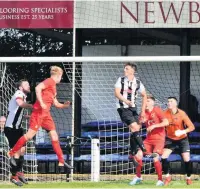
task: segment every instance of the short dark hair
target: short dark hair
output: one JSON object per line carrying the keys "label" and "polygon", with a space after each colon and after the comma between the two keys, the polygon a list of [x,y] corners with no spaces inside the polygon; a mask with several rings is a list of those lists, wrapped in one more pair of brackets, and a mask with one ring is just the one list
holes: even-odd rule
{"label": "short dark hair", "polygon": [[136,72],[137,70],[137,65],[133,63],[128,62],[128,63],[125,64],[125,67],[128,66],[132,67]]}
{"label": "short dark hair", "polygon": [[22,79],[18,81],[16,85],[18,89],[19,89],[19,88],[23,82],[27,82],[29,80],[25,79]]}
{"label": "short dark hair", "polygon": [[168,97],[168,101],[169,99],[173,99],[176,100],[178,102],[177,98],[173,96],[169,96],[171,97]]}
{"label": "short dark hair", "polygon": [[155,101],[155,97],[153,95],[149,94],[148,96],[147,94],[147,99],[153,99],[151,100]]}

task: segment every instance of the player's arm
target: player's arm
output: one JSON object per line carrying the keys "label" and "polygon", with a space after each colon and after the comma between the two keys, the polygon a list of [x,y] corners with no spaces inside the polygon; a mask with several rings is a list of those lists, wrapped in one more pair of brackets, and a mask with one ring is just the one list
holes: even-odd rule
{"label": "player's arm", "polygon": [[121,92],[121,88],[115,88],[115,97],[119,99],[120,101],[124,102],[128,105],[131,106],[132,105],[131,101],[128,100],[122,96],[120,92]]}
{"label": "player's arm", "polygon": [[44,83],[42,82],[38,84],[35,88],[37,100],[38,100],[40,104],[43,109],[46,109],[46,106],[43,101],[42,96],[42,89],[43,91],[46,87]]}
{"label": "player's arm", "polygon": [[167,118],[164,118],[161,123],[156,124],[152,125],[151,126],[147,128],[147,132],[151,132],[152,130],[156,128],[165,127],[169,125],[169,122]]}
{"label": "player's arm", "polygon": [[154,128],[165,127],[169,125],[169,122],[167,118],[164,118],[161,123],[156,124],[155,123]]}
{"label": "player's arm", "polygon": [[175,131],[175,135],[179,137],[180,136],[186,134],[195,130],[194,124],[192,123],[190,119],[184,111],[183,116],[183,123],[188,127],[186,129],[182,130],[177,130]]}
{"label": "player's arm", "polygon": [[66,101],[64,104],[59,102],[58,101],[56,97],[55,97],[53,102],[55,107],[58,108],[68,108],[70,105],[71,104],[70,101]]}
{"label": "player's arm", "polygon": [[155,124],[150,126],[150,127],[147,128],[147,132],[151,132],[152,130],[156,128],[165,127],[169,125],[169,122],[167,118],[166,118],[162,109],[155,107],[155,112],[158,117],[160,121],[160,123]]}
{"label": "player's arm", "polygon": [[145,116],[145,110],[147,101],[147,97],[146,90],[145,90],[141,92],[142,99],[142,103],[141,114],[143,116]]}
{"label": "player's arm", "polygon": [[184,124],[188,127],[185,129],[185,133],[187,133],[191,132],[195,130],[195,126],[194,125],[191,121],[190,118],[185,114],[187,113],[184,113],[183,120]]}
{"label": "player's arm", "polygon": [[142,103],[141,110],[140,119],[144,119],[145,117],[145,112],[147,100],[147,97],[146,90],[143,84],[142,83],[141,81],[140,83],[140,87],[138,91],[139,91],[142,97]]}
{"label": "player's arm", "polygon": [[24,108],[32,108],[33,107],[32,104],[27,104],[29,103],[24,102],[22,98],[16,98],[16,102],[19,107]]}

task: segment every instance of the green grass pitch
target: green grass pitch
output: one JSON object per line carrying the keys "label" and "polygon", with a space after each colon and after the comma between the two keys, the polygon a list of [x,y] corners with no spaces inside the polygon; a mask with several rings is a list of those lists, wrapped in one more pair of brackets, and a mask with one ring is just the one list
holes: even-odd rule
{"label": "green grass pitch", "polygon": [[[129,188],[135,189],[134,188],[178,188],[200,188],[200,181],[193,181],[193,184],[188,186],[189,185],[186,185],[185,181],[172,181],[169,186],[157,187],[155,185],[156,181],[144,181],[140,184],[134,186],[130,186],[128,185],[129,181],[115,181],[95,182],[76,181],[72,182],[42,182],[44,183],[38,182],[31,182],[27,185],[25,185],[22,187],[21,188],[120,188],[124,189]],[[0,183],[0,188],[20,188],[18,187],[11,183]]]}

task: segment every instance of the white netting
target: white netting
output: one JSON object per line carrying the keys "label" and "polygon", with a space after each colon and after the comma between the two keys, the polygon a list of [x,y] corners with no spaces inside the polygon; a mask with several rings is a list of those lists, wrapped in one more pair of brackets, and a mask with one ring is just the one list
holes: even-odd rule
{"label": "white netting", "polygon": [[[114,85],[118,77],[123,75],[123,69],[124,63],[107,62],[103,63],[93,62],[95,63],[76,63],[76,82],[76,90],[78,91],[82,101],[82,109],[81,107],[82,118],[81,122],[82,126],[82,137],[97,137],[100,139],[101,151],[101,160],[102,164],[101,169],[101,174],[119,174],[117,173],[130,174],[133,170],[133,164],[128,160],[129,144],[129,130],[126,126],[122,124],[116,109],[114,93]],[[178,70],[170,73],[171,68],[173,71],[175,67],[180,65],[174,63],[144,63],[138,64],[138,73],[137,75],[147,87],[148,92],[152,93],[157,99],[157,103],[161,106],[166,104],[166,99],[170,93],[178,95],[179,81],[175,79],[173,88],[168,88],[169,92],[165,90],[169,84],[168,80],[165,80],[166,86],[163,85],[162,77],[166,77],[165,72],[168,72],[169,77],[174,76],[178,78],[177,74],[173,74]],[[72,82],[72,63],[64,63],[70,82]],[[150,173],[152,168],[151,163],[146,162],[144,168],[145,173]],[[138,98],[138,113],[140,110],[141,98]],[[83,153],[90,153],[88,149],[84,149]],[[150,70],[147,72],[144,70]]]}
{"label": "white netting", "polygon": [[[101,175],[108,175],[109,177],[101,177],[108,179],[113,179],[116,174],[127,174],[135,172],[132,162],[128,160],[129,146],[129,138],[130,134],[128,128],[122,124],[118,114],[116,110],[114,92],[114,85],[118,77],[123,75],[124,62],[99,62],[97,60],[93,62],[75,62],[75,73],[73,73],[73,63],[63,63],[64,68],[70,82],[69,84],[62,84],[58,85],[58,97],[59,101],[63,102],[67,99],[71,99],[73,78],[73,74],[75,74],[75,89],[81,99],[81,110],[75,114],[81,113],[81,130],[79,131],[81,134],[81,138],[87,139],[79,147],[81,153],[75,153],[76,156],[74,162],[76,168],[76,163],[85,163],[83,169],[84,174],[89,173],[90,168],[91,148],[90,137],[100,139],[100,148],[101,154],[100,158],[101,162]],[[171,95],[179,97],[180,79],[180,64],[176,61],[166,62],[165,60],[162,62],[136,62],[138,66],[138,72],[135,77],[139,77],[147,89],[147,91],[155,96],[157,100],[157,104],[165,108],[167,97]],[[62,110],[55,110],[53,107],[52,114],[57,125],[57,130],[64,142],[66,142],[66,136],[72,132],[72,109]],[[93,56],[96,51],[98,56],[110,54],[118,59],[121,47],[115,46],[91,46],[83,48],[83,54],[86,56]],[[199,70],[197,62],[191,62],[191,86],[197,85],[198,79],[197,75]],[[50,141],[45,132],[41,131],[37,136],[36,142],[39,150],[39,143],[41,143],[48,146]],[[152,161],[146,160],[148,161],[144,161],[143,173],[148,174],[154,172]],[[140,110],[141,98],[138,98],[138,113]],[[133,55],[140,52],[135,49],[133,54],[129,51],[130,55]],[[166,51],[172,48],[169,46],[164,46]],[[148,52],[148,48],[146,46],[144,51]],[[145,129],[143,129],[141,134],[145,134]],[[53,176],[49,180],[56,180]],[[37,155],[42,155],[40,150]],[[50,156],[48,153],[47,157],[46,162]],[[74,173],[79,173],[75,168]],[[42,153],[45,154],[45,150],[43,148]],[[198,94],[199,89],[194,92]],[[192,142],[197,143],[194,139]],[[43,166],[39,166],[40,170]],[[73,178],[77,178],[75,174]]]}
{"label": "white netting", "polygon": [[[82,116],[81,122],[82,126],[82,130],[81,131],[82,137],[97,137],[100,139],[101,153],[101,174],[105,174],[110,176],[111,180],[114,174],[120,174],[118,173],[127,174],[135,172],[132,162],[128,160],[129,144],[129,136],[130,134],[128,128],[122,124],[115,107],[114,85],[118,77],[123,75],[123,69],[124,63],[114,62],[84,62],[80,63],[76,62],[75,77],[75,87],[81,98],[82,104],[81,112]],[[179,100],[180,78],[180,63],[175,61],[169,62],[164,62],[143,62],[137,63],[138,67],[138,72],[135,77],[139,77],[144,84],[147,90],[147,92],[153,94],[156,98],[157,105],[158,105],[165,109],[168,96],[176,96]],[[83,56],[105,56],[109,54],[111,56],[116,56],[116,60],[120,54],[121,46],[87,46],[83,47]],[[154,55],[178,54],[179,50],[178,46],[155,46],[157,52],[154,52]],[[129,46],[129,56],[139,55],[151,55],[149,52],[153,47],[146,46],[142,48],[138,47],[133,47]],[[151,159],[146,161],[144,160],[143,173],[147,174],[155,172]],[[191,64],[193,68],[191,70],[192,75],[191,77],[191,87],[198,81],[198,76],[195,75],[194,70],[198,71],[198,66],[195,62]],[[72,63],[63,63],[67,74],[71,83],[72,83]],[[90,153],[88,149],[82,147],[81,154],[88,154]],[[138,105],[138,112],[140,111],[141,99],[139,97],[137,101]],[[143,129],[141,133],[145,133],[145,129]],[[195,95],[199,95],[197,91]],[[195,81],[192,80],[195,77]]]}

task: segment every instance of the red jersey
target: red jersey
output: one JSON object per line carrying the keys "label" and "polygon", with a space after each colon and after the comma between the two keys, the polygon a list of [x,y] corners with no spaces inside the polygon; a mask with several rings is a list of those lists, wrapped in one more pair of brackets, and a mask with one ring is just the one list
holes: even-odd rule
{"label": "red jersey", "polygon": [[[157,107],[154,107],[152,111],[150,113],[147,109],[145,112],[147,121],[146,120],[145,124],[147,128],[152,125],[156,124],[161,123],[164,118],[165,118],[164,113],[161,108]],[[146,139],[155,140],[161,140],[161,139],[165,140],[165,127],[159,127],[161,128],[157,128],[153,129],[149,134],[148,132]]]}
{"label": "red jersey", "polygon": [[[45,89],[42,90],[42,99],[45,105],[46,104],[47,106],[47,110],[50,110],[50,108],[53,103],[53,101],[56,95],[56,85],[55,81],[51,78],[49,78],[47,79],[42,82],[45,86]],[[41,110],[41,108],[40,104],[38,100],[37,99],[34,105],[33,104],[33,109],[36,110]]]}

